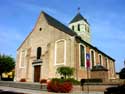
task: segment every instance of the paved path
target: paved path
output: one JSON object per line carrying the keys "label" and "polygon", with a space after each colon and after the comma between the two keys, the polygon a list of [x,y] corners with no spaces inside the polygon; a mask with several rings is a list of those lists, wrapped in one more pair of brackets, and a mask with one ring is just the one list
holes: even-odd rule
{"label": "paved path", "polygon": [[8,91],[12,91],[17,92],[29,94],[105,94],[102,92],[90,92],[88,93],[89,92],[84,92],[78,91],[70,93],[55,93],[44,91],[35,90],[23,89],[18,88],[8,87],[0,86],[0,90]]}

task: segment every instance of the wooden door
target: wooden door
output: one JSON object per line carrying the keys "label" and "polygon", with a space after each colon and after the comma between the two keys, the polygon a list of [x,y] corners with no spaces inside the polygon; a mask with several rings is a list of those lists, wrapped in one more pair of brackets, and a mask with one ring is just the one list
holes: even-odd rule
{"label": "wooden door", "polygon": [[38,66],[34,66],[34,82],[39,82],[40,80],[40,65],[36,65]]}

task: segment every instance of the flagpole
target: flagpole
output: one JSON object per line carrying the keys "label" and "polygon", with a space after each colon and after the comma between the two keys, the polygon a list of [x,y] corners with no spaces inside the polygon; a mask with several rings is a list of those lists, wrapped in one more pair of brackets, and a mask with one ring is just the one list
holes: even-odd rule
{"label": "flagpole", "polygon": [[87,93],[89,94],[89,68],[87,68],[87,80],[88,78],[87,85]]}
{"label": "flagpole", "polygon": [[88,52],[86,55],[86,61],[87,59],[86,63],[87,67],[86,65],[87,69],[87,77],[88,81],[87,86],[87,90],[88,94],[89,94],[89,75],[90,63],[90,54]]}

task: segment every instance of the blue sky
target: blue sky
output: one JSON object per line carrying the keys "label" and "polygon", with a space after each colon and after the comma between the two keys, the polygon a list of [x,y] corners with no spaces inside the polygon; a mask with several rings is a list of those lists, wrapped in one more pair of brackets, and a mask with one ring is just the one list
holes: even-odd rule
{"label": "blue sky", "polygon": [[12,55],[15,59],[16,55],[16,50],[23,41],[25,38],[32,30],[41,11],[45,11],[46,12],[50,15],[54,17],[58,20],[67,25],[71,19],[75,16],[77,12],[77,8],[80,7],[80,11],[83,16],[87,19],[91,27],[92,37],[92,44],[102,51],[114,58],[116,61],[116,71],[119,71],[124,66],[123,62],[125,58],[125,29],[125,0],[0,0],[0,49],[0,53],[4,53],[10,55]]}

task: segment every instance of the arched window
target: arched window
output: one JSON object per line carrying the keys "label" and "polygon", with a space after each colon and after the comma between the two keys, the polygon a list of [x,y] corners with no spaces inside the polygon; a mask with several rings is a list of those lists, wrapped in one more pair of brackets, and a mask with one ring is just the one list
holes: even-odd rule
{"label": "arched window", "polygon": [[37,59],[40,59],[41,55],[41,47],[38,47],[37,50]]}
{"label": "arched window", "polygon": [[73,24],[72,29],[74,32],[74,26]]}
{"label": "arched window", "polygon": [[105,61],[105,65],[108,70],[108,58],[106,56]]}
{"label": "arched window", "polygon": [[78,24],[78,31],[80,31],[80,24]]}
{"label": "arched window", "polygon": [[42,31],[42,28],[39,28],[39,31]]}
{"label": "arched window", "polygon": [[85,67],[85,47],[82,45],[80,45],[80,65],[81,67]]}
{"label": "arched window", "polygon": [[25,67],[26,59],[26,50],[22,50],[20,54],[20,67],[23,68]]}
{"label": "arched window", "polygon": [[95,61],[94,53],[95,54],[93,50],[92,49],[90,54],[91,56],[91,64],[93,68]]}
{"label": "arched window", "polygon": [[66,63],[66,40],[64,39],[59,39],[61,40],[57,40],[55,43],[55,65],[65,65]]}
{"label": "arched window", "polygon": [[102,65],[102,55],[101,54],[97,55],[99,56],[99,64]]}

